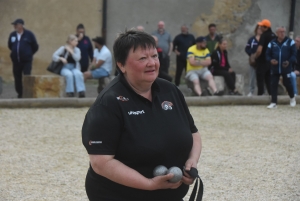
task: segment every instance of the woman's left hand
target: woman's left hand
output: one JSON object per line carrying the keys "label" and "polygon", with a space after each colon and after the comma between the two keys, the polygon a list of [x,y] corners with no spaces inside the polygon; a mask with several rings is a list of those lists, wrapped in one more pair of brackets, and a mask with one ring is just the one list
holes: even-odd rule
{"label": "woman's left hand", "polygon": [[182,182],[185,184],[189,185],[193,184],[194,180],[186,171],[185,173],[185,170],[190,171],[191,169],[191,167],[197,168],[197,161],[195,161],[192,159],[188,159],[185,164],[185,168],[183,172],[184,174],[182,178]]}
{"label": "woman's left hand", "polygon": [[229,68],[228,71],[229,73],[233,72],[232,68]]}

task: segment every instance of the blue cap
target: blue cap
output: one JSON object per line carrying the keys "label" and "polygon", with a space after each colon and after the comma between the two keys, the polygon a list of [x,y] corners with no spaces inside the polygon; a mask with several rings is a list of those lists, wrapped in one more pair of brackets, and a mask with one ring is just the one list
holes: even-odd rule
{"label": "blue cap", "polygon": [[206,38],[202,36],[201,36],[196,39],[196,43],[200,42],[199,43],[206,41]]}
{"label": "blue cap", "polygon": [[10,24],[17,25],[15,24],[20,24],[24,25],[24,20],[22,19],[16,19],[15,21]]}

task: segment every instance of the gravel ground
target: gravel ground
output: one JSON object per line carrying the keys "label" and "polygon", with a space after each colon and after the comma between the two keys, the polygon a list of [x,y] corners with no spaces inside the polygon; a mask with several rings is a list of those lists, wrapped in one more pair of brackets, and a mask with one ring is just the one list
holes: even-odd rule
{"label": "gravel ground", "polygon": [[[204,201],[244,201],[285,200],[300,201],[300,106],[293,108],[286,106],[281,106],[276,110],[268,110],[263,106],[242,106],[236,107],[224,106],[222,107],[190,107],[194,120],[202,135],[203,143],[203,149],[198,169],[205,186]],[[81,143],[81,127],[87,108],[79,109],[0,109],[0,200],[30,200],[34,201],[47,200],[51,201],[62,200],[87,200],[84,187],[85,176],[88,166],[88,157],[84,148]]]}

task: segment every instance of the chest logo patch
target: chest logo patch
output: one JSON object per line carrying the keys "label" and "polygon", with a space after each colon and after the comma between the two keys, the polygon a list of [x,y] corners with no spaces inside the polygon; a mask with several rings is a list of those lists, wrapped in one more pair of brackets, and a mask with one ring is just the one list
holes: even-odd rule
{"label": "chest logo patch", "polygon": [[124,96],[119,96],[115,98],[118,98],[116,99],[124,102],[125,101],[129,101],[129,98],[123,97]]}
{"label": "chest logo patch", "polygon": [[164,101],[161,105],[163,110],[172,110],[173,103],[172,103],[168,101]]}

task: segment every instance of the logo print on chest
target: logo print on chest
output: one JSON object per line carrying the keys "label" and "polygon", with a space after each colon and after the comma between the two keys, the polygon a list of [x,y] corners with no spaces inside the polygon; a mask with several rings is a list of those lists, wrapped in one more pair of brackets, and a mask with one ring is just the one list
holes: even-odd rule
{"label": "logo print on chest", "polygon": [[129,101],[129,98],[123,97],[124,96],[119,96],[115,98],[118,98],[116,99],[124,102],[125,101]]}
{"label": "logo print on chest", "polygon": [[164,101],[161,105],[163,110],[172,110],[173,103],[168,101]]}

